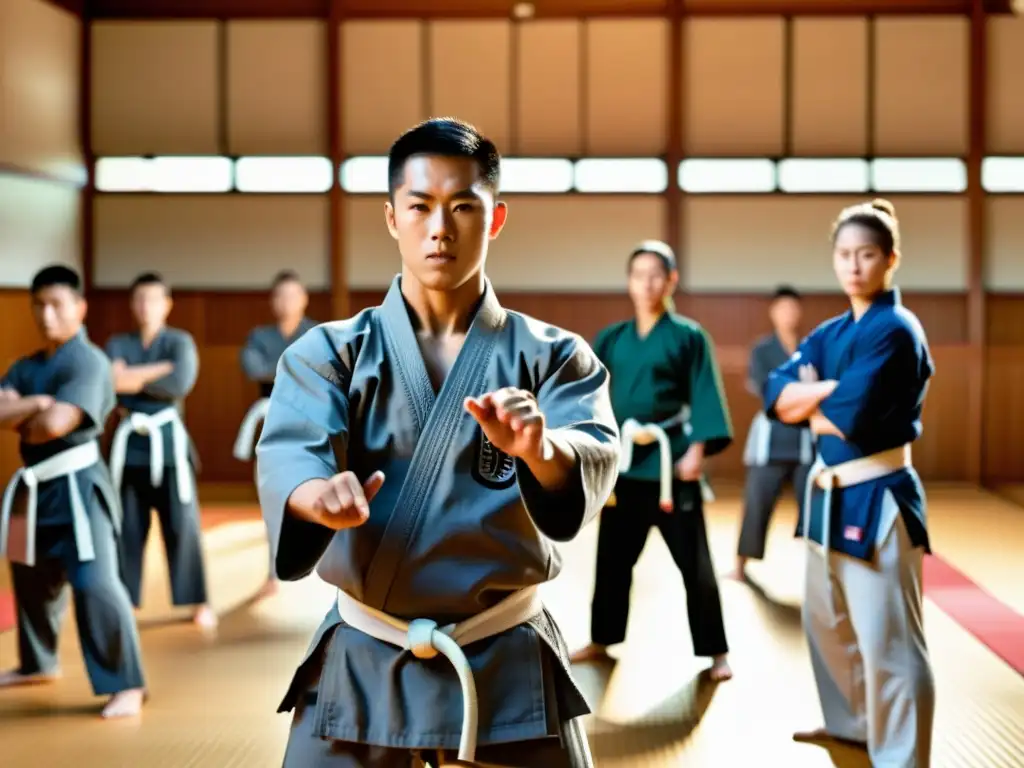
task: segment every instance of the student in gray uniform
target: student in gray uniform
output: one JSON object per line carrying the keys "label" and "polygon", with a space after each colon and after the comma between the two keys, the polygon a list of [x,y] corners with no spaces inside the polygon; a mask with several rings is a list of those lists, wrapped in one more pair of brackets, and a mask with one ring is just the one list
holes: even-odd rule
{"label": "student in gray uniform", "polygon": [[39,271],[31,285],[33,316],[46,344],[43,349],[16,362],[0,380],[0,427],[18,432],[23,465],[9,481],[0,509],[0,556],[9,559],[17,610],[19,667],[0,674],[0,687],[47,682],[59,677],[58,637],[67,606],[66,585],[70,583],[77,625],[86,671],[95,694],[111,696],[101,714],[107,718],[137,715],[142,707],[145,689],[139,640],[129,597],[119,578],[117,539],[120,523],[120,508],[97,442],[115,402],[110,363],[89,340],[83,327],[86,305],[77,273],[64,266],[52,266]]}
{"label": "student in gray uniform", "polygon": [[159,275],[147,272],[136,279],[131,288],[131,310],[139,330],[110,337],[105,351],[112,360],[120,421],[114,435],[110,458],[111,469],[125,514],[121,554],[123,578],[136,607],[140,606],[145,550],[154,508],[157,512],[166,549],[173,605],[195,607],[193,618],[196,624],[207,629],[216,625],[218,619],[208,604],[194,469],[195,453],[182,419],[184,400],[194,387],[200,365],[194,341],[189,333],[165,325],[172,303],[169,288]]}
{"label": "student in gray uniform", "polygon": [[[808,473],[815,457],[813,436],[807,425],[791,425],[769,420],[761,409],[753,420],[746,444],[744,462],[747,466],[744,511],[734,578],[746,579],[746,563],[751,559],[760,560],[764,557],[768,528],[785,483],[791,483],[798,505],[802,508]],[[789,286],[781,286],[775,292],[769,310],[774,332],[760,339],[751,352],[749,368],[748,389],[759,401],[770,372],[781,366],[793,355],[799,343],[802,314],[801,294]]]}
{"label": "student in gray uniform", "polygon": [[[499,235],[508,213],[498,195],[500,158],[494,144],[461,120],[432,119],[406,132],[390,149],[386,223],[401,255],[401,274],[394,279],[382,305],[308,331],[283,354],[257,452],[261,501],[279,578],[293,580],[316,572],[339,591],[288,688],[280,711],[295,711],[284,762],[289,768],[443,765],[454,757],[487,765],[526,768],[582,768],[593,764],[579,718],[590,710],[570,676],[567,650],[553,619],[544,608],[536,587],[558,575],[561,560],[552,542],[570,541],[596,515],[612,491],[619,457],[618,430],[609,400],[607,371],[581,337],[503,308],[483,271],[489,242]],[[432,658],[439,651],[468,658],[469,673],[462,681],[446,659]]]}
{"label": "student in gray uniform", "polygon": [[[297,274],[289,269],[276,275],[271,288],[271,307],[275,320],[274,324],[257,327],[251,331],[241,353],[241,365],[247,377],[259,385],[260,397],[248,410],[238,432],[234,448],[234,456],[240,461],[251,461],[258,429],[265,418],[279,359],[287,347],[316,324],[305,315],[308,305],[308,295]],[[278,583],[271,563],[268,580],[257,598],[269,597],[277,592]]]}

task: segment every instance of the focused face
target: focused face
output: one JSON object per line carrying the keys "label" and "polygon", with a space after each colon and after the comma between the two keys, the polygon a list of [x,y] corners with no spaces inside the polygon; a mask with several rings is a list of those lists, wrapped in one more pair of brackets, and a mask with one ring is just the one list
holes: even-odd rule
{"label": "focused face", "polygon": [[451,290],[460,286],[483,269],[490,240],[498,236],[506,220],[507,210],[504,203],[496,202],[493,192],[487,186],[477,162],[470,158],[456,158],[433,156],[413,156],[405,165],[402,184],[394,191],[394,202],[386,205],[386,219],[390,233],[398,242],[405,274],[410,274],[426,288],[433,290]]}
{"label": "focused face", "polygon": [[131,310],[136,322],[140,328],[154,328],[163,325],[171,311],[171,300],[164,286],[154,283],[140,285],[135,288],[131,297]]}
{"label": "focused face", "polygon": [[836,236],[833,255],[835,273],[844,292],[849,297],[869,297],[873,296],[886,288],[889,271],[894,264],[895,258],[894,254],[887,254],[877,243],[877,235],[871,230],[861,225],[852,223],[841,227]]}
{"label": "focused face", "polygon": [[307,308],[308,300],[307,292],[299,282],[294,280],[286,280],[276,285],[271,294],[271,306],[273,314],[278,321],[295,319],[303,316]]}
{"label": "focused face", "polygon": [[673,294],[678,279],[676,273],[667,271],[664,262],[655,254],[641,254],[633,258],[628,272],[628,293],[635,307],[651,311],[663,305],[665,300]]}
{"label": "focused face", "polygon": [[770,318],[773,325],[777,330],[785,332],[794,332],[799,328],[802,315],[802,308],[800,302],[792,297],[785,296],[777,299],[772,303],[770,310]]}
{"label": "focused face", "polygon": [[48,342],[61,344],[73,338],[81,329],[86,310],[86,302],[82,297],[68,286],[57,285],[44,288],[33,294],[32,300],[33,316],[38,329]]}

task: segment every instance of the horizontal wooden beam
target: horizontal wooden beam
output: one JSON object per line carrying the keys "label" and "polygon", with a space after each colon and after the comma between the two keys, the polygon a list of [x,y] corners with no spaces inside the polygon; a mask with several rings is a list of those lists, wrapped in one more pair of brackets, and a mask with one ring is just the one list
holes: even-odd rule
{"label": "horizontal wooden beam", "polygon": [[[667,0],[541,0],[521,4],[512,0],[339,0],[344,18],[509,18],[517,5],[531,6],[533,18],[553,18],[671,16],[671,3]],[[92,19],[281,18],[328,18],[331,0],[59,0],[49,0],[66,7],[87,5]],[[682,14],[708,16],[798,15],[832,16],[970,14],[972,0],[683,0]],[[985,11],[996,14],[1011,13],[1012,0],[985,0]]]}

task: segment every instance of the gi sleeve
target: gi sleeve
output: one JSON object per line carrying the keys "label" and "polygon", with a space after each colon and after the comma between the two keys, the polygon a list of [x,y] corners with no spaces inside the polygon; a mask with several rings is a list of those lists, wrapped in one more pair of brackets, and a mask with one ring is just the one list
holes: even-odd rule
{"label": "gi sleeve", "polygon": [[544,535],[556,541],[569,541],[596,516],[611,494],[617,475],[620,450],[618,429],[612,409],[608,388],[609,374],[586,342],[578,337],[570,337],[556,344],[552,366],[536,392],[539,407],[545,418],[546,426],[571,446],[576,458],[575,470],[565,487],[555,492],[545,490],[522,460],[515,460],[520,494],[533,521]]}
{"label": "gi sleeve", "polygon": [[146,385],[142,391],[146,394],[159,399],[176,400],[186,397],[193,390],[198,376],[199,366],[199,358],[197,348],[191,334],[183,333],[173,337],[170,346],[169,360],[174,367],[171,373]]}
{"label": "gi sleeve", "polygon": [[123,357],[123,356],[120,350],[120,341],[119,337],[115,335],[108,339],[104,347],[105,354],[112,361]]}
{"label": "gi sleeve", "polygon": [[771,370],[767,363],[767,357],[765,353],[763,344],[758,344],[751,352],[749,361],[748,372],[748,385],[752,393],[759,396],[763,391]]}
{"label": "gi sleeve", "polygon": [[907,329],[900,325],[864,335],[864,346],[857,348],[856,356],[840,377],[836,389],[820,405],[820,412],[839,429],[848,440],[856,440],[868,425],[881,423],[891,406],[886,404],[887,398],[884,393],[888,390],[901,363],[914,354],[915,339]]}
{"label": "gi sleeve", "polygon": [[13,364],[0,378],[0,389],[10,389],[22,394],[21,388],[19,384],[19,374],[20,360]]}
{"label": "gi sleeve", "polygon": [[260,342],[260,329],[254,329],[250,333],[240,354],[240,359],[243,370],[250,380],[260,382],[273,380],[275,372],[275,363]]}
{"label": "gi sleeve", "polygon": [[91,425],[102,428],[112,409],[114,401],[113,397],[114,387],[111,362],[97,350],[89,349],[71,359],[65,361],[55,375],[55,388],[53,396],[56,401],[77,407],[83,414],[83,426]]}
{"label": "gi sleeve", "polygon": [[800,373],[801,368],[809,365],[814,369],[816,377],[820,377],[820,373],[822,369],[820,352],[821,336],[821,329],[817,329],[802,341],[797,350],[786,362],[769,373],[762,390],[765,414],[769,419],[779,421],[775,406],[784,388],[791,383],[798,383],[802,381]]}
{"label": "gi sleeve", "polygon": [[261,436],[256,448],[259,496],[277,576],[284,580],[299,580],[313,570],[331,542],[334,532],[326,527],[293,517],[287,510],[288,500],[297,487],[311,480],[329,479],[341,471],[337,457],[343,451],[348,439],[348,384],[351,371],[339,360],[323,329],[305,335],[286,350],[279,361],[275,385]]}
{"label": "gi sleeve", "polygon": [[704,443],[704,457],[710,457],[722,452],[732,443],[733,435],[730,415],[722,382],[720,370],[715,356],[713,343],[705,331],[699,328],[694,331],[691,341],[691,355],[689,371],[690,381],[690,432],[688,439],[690,443]]}

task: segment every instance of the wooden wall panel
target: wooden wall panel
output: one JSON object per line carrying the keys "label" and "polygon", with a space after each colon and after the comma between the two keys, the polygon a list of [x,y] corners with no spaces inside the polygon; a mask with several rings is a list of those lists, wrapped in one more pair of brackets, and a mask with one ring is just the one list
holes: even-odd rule
{"label": "wooden wall panel", "polygon": [[3,0],[0,4],[0,163],[61,178],[84,180],[85,171],[79,137],[80,19],[69,12],[39,0]]}
{"label": "wooden wall panel", "polygon": [[868,44],[868,21],[863,18],[827,18],[805,17],[793,20],[792,39],[792,77],[791,112],[792,146],[789,151],[795,156],[864,156],[868,154]]}
{"label": "wooden wall panel", "polygon": [[268,286],[276,273],[286,267],[293,268],[312,289],[329,287],[328,249],[328,198],[321,195],[132,195],[99,195],[94,202],[94,276],[97,287],[127,287],[140,271],[159,270],[175,287],[251,290]]}
{"label": "wooden wall panel", "polygon": [[875,104],[873,108],[875,136],[873,155],[966,156],[968,143],[968,21],[963,16],[944,17],[896,18],[885,17],[876,19],[874,77]]}
{"label": "wooden wall panel", "polygon": [[1010,195],[1005,196],[991,195],[986,198],[985,211],[986,246],[984,280],[985,287],[988,291],[1000,293],[1018,293],[1024,290],[1024,196]]}
{"label": "wooden wall panel", "polygon": [[515,91],[516,104],[513,146],[503,154],[525,156],[581,156],[583,143],[583,123],[580,103],[581,81],[581,61],[580,50],[584,32],[584,23],[576,20],[555,20],[516,24],[513,32],[517,35],[518,53],[515,59],[518,81]]}
{"label": "wooden wall panel", "polygon": [[690,19],[684,22],[684,71],[685,124],[683,131],[686,154],[692,156],[778,156],[784,152],[784,23],[781,17],[769,18]]}
{"label": "wooden wall panel", "polygon": [[[28,290],[0,289],[0,331],[0,378],[15,361],[39,348],[40,341],[31,316],[31,298]],[[0,430],[0,486],[5,486],[10,476],[21,465],[16,434],[9,430]]]}
{"label": "wooden wall panel", "polygon": [[[862,197],[796,195],[746,196],[690,196],[684,201],[683,229],[685,285],[693,291],[759,291],[783,281],[805,290],[833,291],[835,284],[829,240],[831,225],[844,206],[863,201]],[[957,196],[893,196],[903,235],[903,261],[895,279],[908,291],[962,291],[967,289],[967,199]]]}
{"label": "wooden wall panel", "polygon": [[52,263],[63,263],[76,268],[81,268],[80,238],[82,190],[73,185],[25,176],[20,176],[0,173],[0,286],[28,287],[34,274],[43,267]]}
{"label": "wooden wall panel", "polygon": [[342,145],[348,155],[385,155],[393,141],[403,132],[428,116],[427,93],[424,84],[427,75],[423,68],[424,26],[417,20],[361,20],[342,23],[340,60],[342,100]]}
{"label": "wooden wall panel", "polygon": [[586,116],[584,151],[588,156],[661,156],[667,149],[666,94],[669,28],[665,19],[590,19],[585,24],[586,68],[584,72]]}
{"label": "wooden wall panel", "polygon": [[988,22],[988,77],[986,131],[987,150],[991,154],[1024,154],[1024,88],[1020,79],[1024,71],[1024,16],[991,18]]}
{"label": "wooden wall panel", "polygon": [[91,23],[91,132],[93,153],[98,156],[193,154],[221,154],[218,61],[218,27],[215,21],[168,21],[148,22],[113,21]]}
{"label": "wooden wall panel", "polygon": [[226,120],[228,153],[234,155],[323,155],[327,154],[325,60],[326,22],[306,20],[235,20],[227,25]]}
{"label": "wooden wall panel", "polygon": [[509,88],[511,80],[511,22],[506,20],[446,20],[429,22],[430,79],[428,109],[431,116],[451,115],[459,117],[473,124],[500,147],[508,147],[511,135],[511,102]]}

